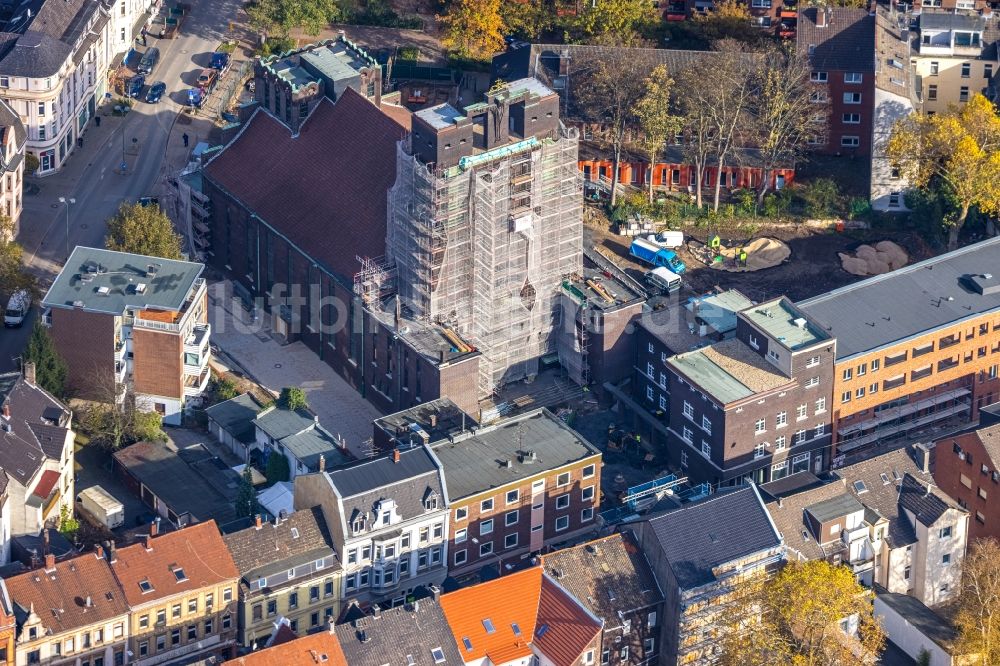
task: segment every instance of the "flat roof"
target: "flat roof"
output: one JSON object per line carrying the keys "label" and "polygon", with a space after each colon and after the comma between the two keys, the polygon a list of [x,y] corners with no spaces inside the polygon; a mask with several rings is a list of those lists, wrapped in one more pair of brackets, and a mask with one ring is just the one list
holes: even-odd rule
{"label": "flat roof", "polygon": [[532,94],[540,97],[544,97],[557,94],[538,79],[533,77],[527,77],[512,81],[507,84],[512,95],[520,91],[525,90]]}
{"label": "flat roof", "polygon": [[204,268],[203,264],[79,246],[73,250],[66,264],[49,289],[42,302],[45,307],[79,308],[89,312],[119,315],[130,309],[142,310],[181,311]]}
{"label": "flat roof", "polygon": [[331,44],[302,53],[301,58],[323,75],[335,81],[353,78],[359,75],[361,69],[372,65],[371,61],[351,49],[343,41],[338,41]]}
{"label": "flat roof", "polygon": [[578,302],[585,298],[588,306],[603,310],[613,310],[619,307],[645,300],[644,296],[637,293],[621,281],[595,268],[584,268],[583,274],[574,274],[565,279],[563,283],[563,289]]}
{"label": "flat roof", "polygon": [[445,129],[453,126],[457,120],[464,117],[463,113],[448,103],[443,103],[438,105],[430,107],[414,112],[414,115],[426,122],[432,127],[436,129]]}
{"label": "flat roof", "polygon": [[1000,237],[994,237],[939,256],[840,288],[796,304],[837,339],[837,358],[841,359],[868,352],[989,312],[1000,310],[1000,288],[976,290],[972,279],[978,276],[980,282],[988,281],[983,275],[990,275],[993,286],[1000,285]]}
{"label": "flat roof", "polygon": [[742,314],[749,321],[792,351],[798,350],[829,339],[831,335],[809,320],[808,316],[783,297],[744,310]]}
{"label": "flat roof", "polygon": [[290,57],[271,63],[264,65],[276,74],[276,76],[290,83],[294,91],[317,80],[315,76],[299,64],[298,60],[294,57]]}
{"label": "flat roof", "polygon": [[539,409],[503,421],[499,423],[436,445],[431,449],[442,465],[450,500],[455,501],[515,482],[525,478],[600,454],[599,450],[546,409]]}
{"label": "flat roof", "polygon": [[722,404],[728,404],[789,383],[790,379],[777,372],[762,358],[738,339],[728,339],[697,350],[677,355],[667,359],[668,364]]}
{"label": "flat roof", "polygon": [[391,437],[408,442],[412,441],[418,443],[423,435],[427,435],[429,442],[433,443],[457,434],[476,425],[476,420],[470,415],[465,414],[449,397],[445,396],[376,419],[373,424]]}
{"label": "flat roof", "polygon": [[719,293],[710,293],[690,298],[682,304],[672,303],[667,307],[646,314],[639,320],[639,324],[668,347],[673,353],[682,353],[705,347],[722,338],[729,337],[736,327],[736,312],[752,306],[754,302],[736,290],[729,290]]}
{"label": "flat roof", "polygon": [[959,30],[983,32],[986,28],[987,22],[985,18],[976,15],[946,12],[925,11],[918,17],[919,29],[944,30]]}
{"label": "flat roof", "polygon": [[845,516],[849,514],[865,510],[860,502],[847,492],[846,488],[841,485],[842,494],[807,506],[803,509],[821,523]]}
{"label": "flat roof", "polygon": [[[480,353],[465,340],[461,341],[468,346],[469,351],[459,349],[446,333],[442,326],[414,318],[406,304],[400,304],[400,320],[397,327],[395,316],[395,299],[391,297],[367,307],[367,311],[383,324],[392,330],[412,349],[434,363],[451,362],[464,357],[471,357]],[[455,331],[449,331],[460,338]]]}
{"label": "flat roof", "polygon": [[881,588],[876,589],[876,599],[884,603],[891,608],[922,634],[941,647],[950,655],[954,655],[955,646],[960,636],[958,631],[949,620],[925,605],[918,599],[910,595],[898,593],[890,593]]}

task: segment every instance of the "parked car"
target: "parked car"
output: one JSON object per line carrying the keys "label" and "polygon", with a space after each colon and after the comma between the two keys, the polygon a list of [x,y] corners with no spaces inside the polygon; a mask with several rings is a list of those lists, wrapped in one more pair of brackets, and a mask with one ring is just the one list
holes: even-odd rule
{"label": "parked car", "polygon": [[166,91],[166,86],[165,82],[155,82],[150,87],[146,94],[145,101],[148,103],[154,104],[159,102]]}
{"label": "parked car", "polygon": [[214,86],[218,76],[218,70],[207,68],[202,70],[198,78],[197,85],[207,92],[210,92]]}
{"label": "parked car", "polygon": [[157,47],[150,47],[143,55],[137,68],[138,73],[147,75],[151,74],[157,64],[160,57],[160,53]]}
{"label": "parked car", "polygon": [[7,327],[18,327],[22,325],[27,314],[30,309],[32,301],[30,293],[26,290],[22,289],[17,291],[11,296],[4,314],[4,325]]}
{"label": "parked car", "polygon": [[225,71],[230,63],[230,54],[223,52],[216,52],[212,54],[210,68],[220,71]]}
{"label": "parked car", "polygon": [[145,78],[143,74],[139,74],[130,78],[127,84],[127,96],[136,99],[140,98],[145,82]]}
{"label": "parked car", "polygon": [[187,91],[187,105],[196,108],[200,108],[204,100],[204,95],[201,89],[197,88],[192,88]]}

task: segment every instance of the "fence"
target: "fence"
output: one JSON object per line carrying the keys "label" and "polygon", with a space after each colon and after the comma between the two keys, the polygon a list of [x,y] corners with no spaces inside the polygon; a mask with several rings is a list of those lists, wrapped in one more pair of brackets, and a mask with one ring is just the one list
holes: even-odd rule
{"label": "fence", "polygon": [[252,60],[241,61],[239,68],[235,74],[230,70],[226,77],[224,82],[218,86],[222,89],[218,96],[219,102],[217,112],[220,116],[229,109],[234,96],[238,96],[242,89],[244,80],[252,68]]}

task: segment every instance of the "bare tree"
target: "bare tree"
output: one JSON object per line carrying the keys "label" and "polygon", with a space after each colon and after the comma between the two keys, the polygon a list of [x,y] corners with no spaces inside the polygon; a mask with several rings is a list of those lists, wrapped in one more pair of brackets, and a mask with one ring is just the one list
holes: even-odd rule
{"label": "bare tree", "polygon": [[636,108],[639,129],[641,134],[640,143],[649,160],[649,178],[648,193],[650,204],[653,200],[653,173],[655,169],[656,160],[667,141],[671,140],[683,126],[683,119],[672,113],[671,91],[673,83],[665,66],[659,65],[650,73],[645,82],[646,89]]}
{"label": "bare tree", "polygon": [[704,173],[714,145],[714,127],[709,106],[713,103],[713,96],[705,82],[710,79],[715,57],[706,57],[694,65],[681,71],[678,75],[676,86],[678,92],[677,97],[683,121],[683,153],[686,160],[695,167],[695,204],[700,208],[703,202],[702,186]]}
{"label": "bare tree", "polygon": [[745,127],[754,93],[753,85],[757,58],[746,52],[746,44],[728,38],[717,43],[718,56],[714,58],[714,79],[706,79],[702,84],[714,98],[708,110],[713,133],[713,151],[717,166],[713,197],[713,210],[718,212],[722,180],[722,169],[733,152],[739,149],[746,138]]}
{"label": "bare tree", "polygon": [[611,150],[613,161],[613,171],[611,181],[611,205],[617,202],[617,190],[622,152],[637,121],[635,112],[636,106],[645,93],[646,68],[626,49],[608,49],[577,63],[571,114],[600,126],[598,135],[602,137],[602,142]]}

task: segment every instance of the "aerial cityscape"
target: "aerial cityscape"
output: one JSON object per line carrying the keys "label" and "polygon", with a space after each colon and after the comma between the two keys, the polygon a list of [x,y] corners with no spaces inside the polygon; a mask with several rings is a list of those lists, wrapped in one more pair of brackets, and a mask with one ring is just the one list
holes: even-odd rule
{"label": "aerial cityscape", "polygon": [[0,0],[0,666],[1000,666],[1000,3],[990,0],[62,0]]}

